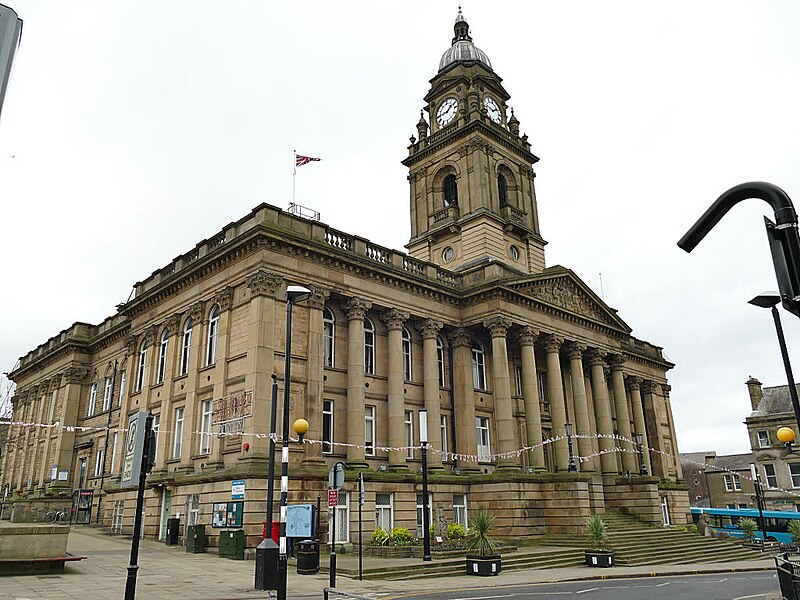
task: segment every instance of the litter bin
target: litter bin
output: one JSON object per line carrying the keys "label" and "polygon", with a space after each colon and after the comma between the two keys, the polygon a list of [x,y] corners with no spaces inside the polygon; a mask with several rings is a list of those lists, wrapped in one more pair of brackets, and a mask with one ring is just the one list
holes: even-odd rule
{"label": "litter bin", "polygon": [[224,530],[220,532],[219,549],[219,556],[225,558],[236,560],[244,560],[245,532],[241,529],[235,530]]}
{"label": "litter bin", "polygon": [[186,548],[186,552],[193,553],[204,553],[206,550],[206,543],[205,525],[201,524],[187,526],[187,531]]}
{"label": "litter bin", "polygon": [[297,573],[303,575],[319,573],[320,553],[319,542],[310,539],[297,542],[295,547],[297,560]]}
{"label": "litter bin", "polygon": [[168,518],[167,522],[167,526],[166,539],[165,541],[166,545],[171,546],[177,545],[179,541],[180,525],[180,518]]}

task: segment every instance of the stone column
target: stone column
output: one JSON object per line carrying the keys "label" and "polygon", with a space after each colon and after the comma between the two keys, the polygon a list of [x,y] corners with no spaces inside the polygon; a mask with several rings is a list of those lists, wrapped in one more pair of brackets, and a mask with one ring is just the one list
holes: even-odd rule
{"label": "stone column", "polygon": [[[628,440],[632,440],[631,426],[624,380],[623,367],[625,361],[622,355],[610,355],[611,374],[617,419],[617,430],[620,436]],[[634,474],[639,471],[638,460],[634,451],[634,445],[632,441],[625,441],[619,440],[618,445],[624,449],[621,455],[623,470]]]}
{"label": "stone column", "polygon": [[388,333],[388,437],[389,446],[394,449],[389,451],[389,468],[393,470],[408,470],[405,451],[397,449],[406,445],[405,428],[404,373],[402,339],[402,329],[410,314],[396,309],[391,309],[383,313],[382,319],[386,325]]}
{"label": "stone column", "polygon": [[599,350],[593,348],[588,351],[588,357],[591,370],[592,389],[598,433],[601,436],[598,441],[599,451],[604,453],[600,456],[601,469],[604,474],[614,474],[618,473],[616,457],[610,451],[615,445],[613,437],[613,429],[607,385],[604,372],[604,362],[602,354]]}
{"label": "stone column", "polygon": [[[322,440],[322,410],[324,383],[324,335],[323,312],[325,303],[330,294],[329,290],[316,286],[312,286],[312,297],[304,304],[308,308],[309,322],[307,343],[306,386],[306,418],[309,424],[308,439],[317,440]],[[321,443],[305,444],[305,453],[303,463],[324,465]]]}
{"label": "stone column", "polygon": [[667,476],[665,458],[662,453],[664,450],[664,443],[660,423],[660,416],[658,412],[655,400],[655,382],[644,380],[641,385],[641,389],[645,411],[645,416],[648,432],[648,438],[650,445],[650,460],[652,467],[651,475],[662,478]]}
{"label": "stone column", "polygon": [[[250,293],[250,300],[248,320],[248,345],[252,355],[248,371],[245,376],[245,389],[253,391],[253,414],[250,420],[252,432],[269,434],[270,415],[272,392],[272,375],[274,371],[274,361],[277,295],[283,287],[283,277],[261,269],[246,278],[245,283]],[[251,451],[242,458],[251,460],[255,459],[269,461],[269,439],[252,436],[249,442]],[[194,331],[190,352],[196,355],[200,354],[200,343],[195,341]],[[220,446],[225,443],[224,438],[220,438]],[[196,369],[190,366],[189,375]],[[164,420],[162,415],[162,429]],[[277,423],[281,423],[280,416]]]}
{"label": "stone column", "polygon": [[536,471],[545,471],[544,449],[542,445],[542,432],[540,402],[534,344],[539,332],[534,327],[524,326],[519,335],[519,341],[521,348],[521,356],[523,379],[523,398],[525,409],[525,415],[527,440],[527,445],[534,448],[529,452],[529,465]]}
{"label": "stone column", "polygon": [[[484,321],[482,325],[490,331],[492,340],[492,363],[495,423],[496,427],[499,453],[512,453],[516,448],[515,436],[516,426],[513,413],[506,335],[511,322],[498,314]],[[519,458],[508,456],[498,458],[498,467],[502,469],[519,469],[520,465]]]}
{"label": "stone column", "polygon": [[560,349],[563,343],[563,338],[549,333],[545,340],[545,346],[547,370],[547,386],[552,426],[552,436],[558,440],[554,443],[554,462],[558,471],[567,471],[569,463],[569,456],[568,445],[565,435],[566,413],[560,358]]}
{"label": "stone column", "polygon": [[428,453],[428,469],[442,470],[441,419],[437,346],[437,334],[443,325],[441,321],[429,318],[416,325],[423,339],[423,391],[424,405],[427,412],[428,434],[429,447],[435,450]]}
{"label": "stone column", "polygon": [[[583,371],[582,356],[587,347],[573,341],[568,347],[575,419],[575,432],[581,436],[591,436],[592,434],[589,417],[589,406],[586,391]],[[580,457],[592,455],[592,448],[591,437],[578,437],[576,446]],[[597,466],[594,457],[581,462],[576,460],[580,471],[595,471]]]}
{"label": "stone column", "polygon": [[[227,390],[227,383],[229,369],[228,361],[230,346],[231,312],[233,304],[234,288],[229,285],[215,294],[214,301],[219,307],[219,317],[217,333],[216,361],[213,371],[212,380],[214,388],[211,400],[213,408],[213,400],[225,397]],[[220,468],[224,467],[223,450],[224,438],[212,436],[209,461],[207,461],[206,466]],[[199,420],[197,430],[201,429]],[[181,330],[178,325],[175,330]],[[212,433],[215,426],[212,425]]]}
{"label": "stone column", "polygon": [[[64,380],[66,384],[60,421],[63,427],[59,431],[55,441],[55,462],[61,470],[71,470],[73,462],[75,431],[66,431],[65,427],[76,426],[82,388],[82,383],[89,371],[88,367],[75,365],[67,368],[64,373]],[[69,487],[70,483],[66,481],[57,484]],[[75,473],[70,473],[70,478],[76,482]]]}
{"label": "stone column", "polygon": [[645,424],[645,420],[640,389],[642,380],[640,377],[630,376],[626,380],[630,391],[634,424],[636,433],[642,434],[643,459],[647,469],[648,475],[652,475],[650,460],[648,437]]}
{"label": "stone column", "polygon": [[[455,398],[455,409],[456,439],[453,451],[460,455],[477,455],[476,424],[474,392],[471,347],[471,338],[466,329],[458,328],[451,336],[451,343],[453,348],[454,376],[453,387]],[[455,465],[463,471],[470,472],[479,472],[479,467],[477,461],[470,461],[456,458]]]}
{"label": "stone column", "polygon": [[[596,453],[600,450],[597,436],[598,429],[597,428],[595,404],[592,392],[592,387],[590,374],[591,368],[584,362],[584,388],[587,396],[590,430],[592,438],[590,440],[592,448],[592,453]],[[594,463],[595,469],[599,471],[599,458],[595,458]]]}
{"label": "stone column", "polygon": [[365,362],[364,339],[364,317],[373,304],[360,298],[352,298],[343,307],[347,315],[348,321],[348,368],[347,381],[348,385],[347,396],[347,426],[346,439],[355,446],[347,446],[347,463],[350,468],[367,468],[364,445],[365,439],[364,401],[365,397],[364,378]]}
{"label": "stone column", "polygon": [[671,390],[671,386],[667,384],[661,384],[667,420],[668,420],[670,432],[670,436],[672,441],[673,463],[675,467],[676,478],[682,481],[683,477],[681,462],[679,459],[679,452],[674,425],[674,420],[669,395]]}

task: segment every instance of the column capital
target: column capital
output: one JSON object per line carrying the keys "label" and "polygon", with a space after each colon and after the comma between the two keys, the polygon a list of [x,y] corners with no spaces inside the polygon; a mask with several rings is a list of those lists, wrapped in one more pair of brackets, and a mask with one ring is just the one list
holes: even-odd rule
{"label": "column capital", "polygon": [[533,346],[537,338],[541,332],[537,328],[530,326],[523,326],[520,330],[518,334],[518,340],[521,346]]}
{"label": "column capital", "polygon": [[468,331],[464,328],[458,328],[451,333],[450,336],[451,343],[454,348],[464,346],[470,348],[472,343],[472,339]]}
{"label": "column capital", "polygon": [[205,301],[198,301],[189,307],[188,313],[191,317],[193,321],[193,325],[197,323],[201,323],[203,321],[205,314]]}
{"label": "column capital", "polygon": [[372,303],[366,300],[357,297],[353,297],[342,306],[347,316],[348,320],[363,320],[368,310],[372,307]]}
{"label": "column capital", "polygon": [[50,384],[50,391],[56,391],[60,388],[61,384],[61,380],[63,375],[62,373],[58,373],[51,377]]}
{"label": "column capital", "polygon": [[587,351],[587,361],[591,367],[600,366],[605,367],[605,359],[604,361],[605,354],[603,351],[597,348],[589,348]]}
{"label": "column capital", "polygon": [[570,360],[582,360],[584,351],[587,349],[586,345],[576,342],[572,341],[567,344],[568,356]]}
{"label": "column capital", "polygon": [[89,368],[82,366],[72,366],[67,368],[64,372],[64,378],[68,384],[75,383],[80,383],[86,376],[89,372]]}
{"label": "column capital", "polygon": [[181,314],[176,313],[164,320],[164,326],[167,330],[169,335],[177,334],[180,330]]}
{"label": "column capital", "polygon": [[324,309],[324,305],[329,298],[331,290],[320,286],[313,285],[309,286],[312,292],[310,298],[303,303],[310,308],[320,310]]}
{"label": "column capital", "polygon": [[671,390],[671,386],[668,384],[661,384],[661,389],[663,394],[665,398],[668,398]]}
{"label": "column capital", "polygon": [[436,338],[443,325],[442,321],[431,318],[427,318],[417,323],[416,327],[423,339],[427,339]]}
{"label": "column capital", "polygon": [[619,354],[611,354],[611,353],[607,355],[607,361],[612,371],[621,371],[625,363],[625,357]]}
{"label": "column capital", "polygon": [[131,355],[135,354],[138,350],[138,338],[135,334],[131,334],[126,337],[125,343],[125,355]]}
{"label": "column capital", "polygon": [[483,320],[483,326],[490,331],[492,338],[499,337],[505,337],[508,330],[512,325],[511,321],[501,315],[496,315]]}
{"label": "column capital", "polygon": [[158,337],[158,331],[159,327],[156,325],[152,325],[146,329],[143,333],[143,339],[146,346],[149,347],[155,344]]}
{"label": "column capital", "polygon": [[544,348],[546,352],[559,352],[561,347],[564,342],[564,338],[560,336],[553,334],[546,334],[544,340]]}
{"label": "column capital", "polygon": [[637,376],[627,376],[626,379],[626,385],[629,390],[640,390],[642,383],[642,378]]}
{"label": "column capital", "polygon": [[283,279],[280,275],[260,269],[253,274],[247,277],[245,281],[246,285],[251,291],[251,297],[262,296],[266,296],[275,297],[279,289],[282,287]]}
{"label": "column capital", "polygon": [[409,318],[409,313],[398,309],[388,309],[382,313],[381,317],[382,321],[386,324],[387,330],[398,330],[402,329],[405,323]]}
{"label": "column capital", "polygon": [[227,286],[216,293],[214,297],[214,302],[218,304],[221,312],[226,312],[230,310],[232,306],[233,296],[234,290],[232,286]]}
{"label": "column capital", "polygon": [[644,394],[656,394],[656,382],[649,380],[643,380],[641,384],[641,389]]}

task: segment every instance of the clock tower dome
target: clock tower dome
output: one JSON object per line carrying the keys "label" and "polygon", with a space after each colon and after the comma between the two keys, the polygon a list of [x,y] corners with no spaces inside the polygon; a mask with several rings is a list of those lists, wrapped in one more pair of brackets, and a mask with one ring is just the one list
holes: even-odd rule
{"label": "clock tower dome", "polygon": [[539,160],[531,151],[526,135],[520,136],[519,122],[506,105],[510,97],[486,54],[473,43],[467,22],[459,8],[451,47],[442,55],[437,75],[430,81],[431,87],[424,99],[426,103],[417,126],[418,138],[412,137],[408,157],[402,162],[409,170],[411,222],[411,238],[407,246],[412,257],[462,271],[491,261],[500,262],[518,273],[536,273],[544,270],[544,241],[540,236],[532,165]]}

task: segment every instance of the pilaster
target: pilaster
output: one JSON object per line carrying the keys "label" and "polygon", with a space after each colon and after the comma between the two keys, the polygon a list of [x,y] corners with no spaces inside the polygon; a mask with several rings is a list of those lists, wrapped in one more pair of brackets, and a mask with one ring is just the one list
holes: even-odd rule
{"label": "pilaster", "polygon": [[[309,320],[307,347],[306,382],[306,418],[309,424],[308,439],[322,440],[322,411],[324,380],[324,334],[323,311],[330,294],[330,290],[317,286],[311,286],[312,295],[304,304],[308,308]],[[304,464],[311,465],[323,465],[322,444],[304,444],[305,454],[303,460]]]}
{"label": "pilaster", "polygon": [[350,468],[364,468],[368,467],[365,457],[365,421],[364,417],[365,379],[364,319],[368,310],[372,307],[372,303],[360,298],[352,298],[342,306],[348,318],[348,324],[347,425],[346,437],[352,445],[347,447],[347,463]]}

